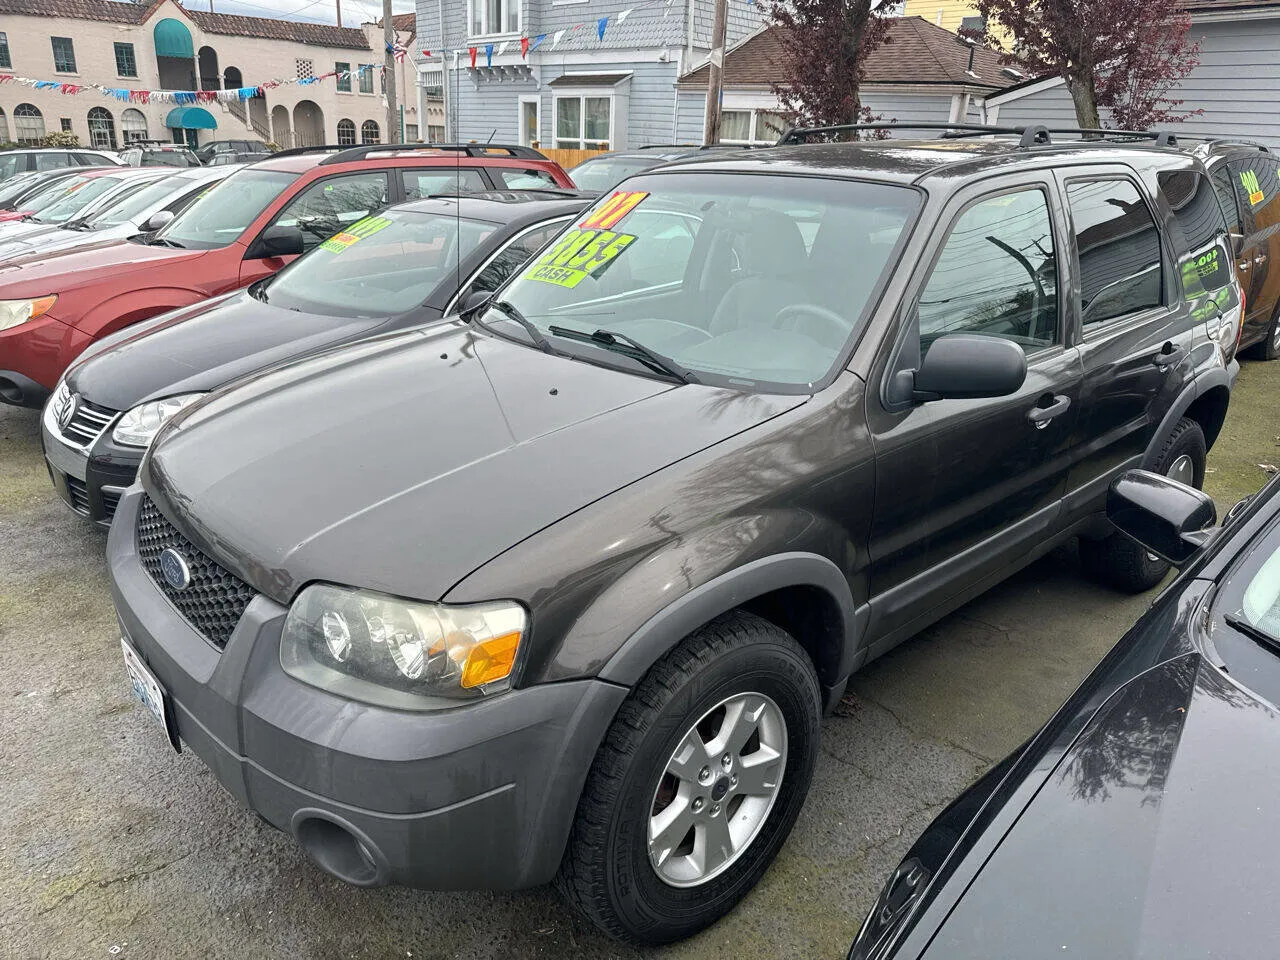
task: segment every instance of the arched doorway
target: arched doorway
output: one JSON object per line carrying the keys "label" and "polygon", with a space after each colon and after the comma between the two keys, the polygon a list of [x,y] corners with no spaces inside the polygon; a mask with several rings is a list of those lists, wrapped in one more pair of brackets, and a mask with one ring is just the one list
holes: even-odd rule
{"label": "arched doorway", "polygon": [[219,68],[217,55],[213,48],[205,46],[198,51],[198,61],[200,80],[199,90],[215,90],[221,88],[221,74]]}
{"label": "arched doorway", "polygon": [[362,144],[375,144],[380,142],[380,132],[378,122],[371,120],[365,120],[361,127],[361,140]]}
{"label": "arched doorway", "polygon": [[271,111],[271,125],[274,142],[284,150],[294,146],[292,131],[290,123],[290,114],[288,108],[282,105],[276,105]]}
{"label": "arched doorway", "polygon": [[90,146],[96,149],[115,151],[119,149],[117,139],[113,115],[106,109],[102,107],[93,107],[88,112],[88,125],[90,137]]}
{"label": "arched doorway", "polygon": [[241,71],[237,68],[233,66],[229,66],[224,70],[223,88],[231,90],[238,89],[244,86]]}
{"label": "arched doorway", "polygon": [[148,139],[148,126],[146,117],[140,110],[129,108],[122,112],[121,125],[124,144],[128,144],[140,140]]}
{"label": "arched doorway", "polygon": [[296,146],[316,146],[323,145],[325,140],[324,116],[320,107],[314,101],[304,100],[296,104],[293,111],[293,129]]}

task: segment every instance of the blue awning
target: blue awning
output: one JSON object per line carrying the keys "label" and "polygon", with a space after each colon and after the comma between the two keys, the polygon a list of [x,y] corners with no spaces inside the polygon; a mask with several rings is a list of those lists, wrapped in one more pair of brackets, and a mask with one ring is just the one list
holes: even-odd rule
{"label": "blue awning", "polygon": [[171,18],[167,18],[158,22],[154,27],[153,34],[156,55],[162,57],[171,57],[193,59],[194,55],[193,41],[189,30],[181,21]]}
{"label": "blue awning", "polygon": [[167,115],[165,122],[166,127],[172,129],[184,129],[213,130],[217,128],[216,120],[208,111],[200,107],[184,106],[173,108]]}

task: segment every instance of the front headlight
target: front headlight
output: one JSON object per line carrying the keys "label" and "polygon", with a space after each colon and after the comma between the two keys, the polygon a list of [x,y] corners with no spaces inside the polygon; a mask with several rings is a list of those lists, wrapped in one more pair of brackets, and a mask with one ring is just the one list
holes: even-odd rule
{"label": "front headlight", "polygon": [[142,404],[128,411],[117,424],[113,432],[113,438],[116,443],[126,446],[148,447],[161,427],[184,407],[205,396],[205,393],[191,393],[167,398]]}
{"label": "front headlight", "polygon": [[57,298],[53,295],[39,298],[27,300],[0,300],[0,331],[15,327],[44,315],[54,304]]}
{"label": "front headlight", "polygon": [[286,674],[344,697],[395,708],[419,710],[450,706],[452,701],[482,697],[506,690],[527,621],[523,607],[509,600],[465,605],[413,602],[369,591],[320,584],[307,587],[291,605],[283,631],[280,660]]}

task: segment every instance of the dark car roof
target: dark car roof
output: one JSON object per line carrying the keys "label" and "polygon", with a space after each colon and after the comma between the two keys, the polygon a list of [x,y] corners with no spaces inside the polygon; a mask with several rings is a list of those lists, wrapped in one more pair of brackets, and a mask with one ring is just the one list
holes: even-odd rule
{"label": "dark car roof", "polygon": [[596,197],[569,191],[542,191],[531,190],[476,193],[454,197],[438,196],[407,202],[395,208],[418,212],[452,215],[494,223],[513,224],[554,218],[559,215],[576,213],[585,208]]}
{"label": "dark car roof", "polygon": [[576,166],[581,166],[601,160],[610,159],[640,159],[649,160],[656,164],[682,158],[738,149],[745,150],[749,148],[744,145],[735,145],[722,144],[713,146],[685,145],[654,145],[640,148],[614,151],[599,154],[588,158]]}

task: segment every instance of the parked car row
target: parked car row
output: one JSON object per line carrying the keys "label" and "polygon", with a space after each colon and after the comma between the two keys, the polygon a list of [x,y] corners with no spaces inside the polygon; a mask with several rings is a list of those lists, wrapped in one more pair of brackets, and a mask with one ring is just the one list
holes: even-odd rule
{"label": "parked car row", "polygon": [[[528,148],[469,144],[287,152],[236,170],[151,233],[1,262],[0,398],[42,409],[42,437],[54,487],[77,513],[109,526],[108,561],[128,679],[174,750],[192,749],[235,797],[296,840],[324,871],[355,885],[395,883],[431,889],[515,889],[553,882],[579,913],[614,938],[663,943],[695,934],[734,907],[771,864],[800,813],[819,753],[821,716],[839,701],[854,671],[1059,544],[1078,537],[1088,571],[1123,591],[1148,590],[1199,552],[1228,550],[1198,487],[1227,414],[1243,329],[1259,309],[1240,279],[1248,240],[1204,158],[1165,139],[1058,140],[1039,127],[928,141],[801,143],[764,150],[699,151],[640,169],[596,198],[578,194],[561,168]],[[926,946],[967,886],[946,864],[984,865],[944,828],[889,884],[853,951],[870,958],[918,934]],[[967,838],[997,795],[1026,801],[1013,779],[1044,774],[1041,736],[949,814]],[[1250,629],[1271,630],[1274,576],[1244,603]],[[1013,953],[987,936],[1000,922],[975,913],[972,956]],[[989,888],[1004,911],[1029,884],[1012,874]],[[1270,493],[1241,511],[1229,531],[1258,530]],[[1188,646],[1183,687],[1201,682]]]}
{"label": "parked car row", "polygon": [[16,147],[0,151],[0,183],[26,173],[100,166],[133,166],[188,167],[250,163],[269,157],[275,151],[261,140],[221,140],[208,143],[195,150],[181,143],[151,139],[134,139],[117,152],[80,147]]}

